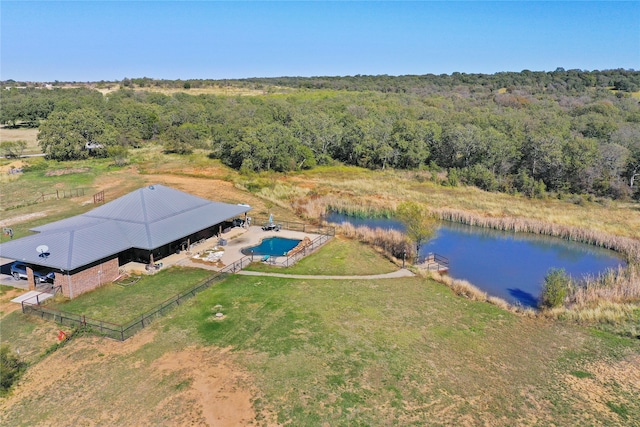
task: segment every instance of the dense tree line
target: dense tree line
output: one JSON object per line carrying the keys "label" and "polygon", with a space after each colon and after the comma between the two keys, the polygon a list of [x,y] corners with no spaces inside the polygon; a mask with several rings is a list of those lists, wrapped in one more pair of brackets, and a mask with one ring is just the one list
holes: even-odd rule
{"label": "dense tree line", "polygon": [[[178,93],[170,96],[150,91],[137,91],[129,87],[156,84],[153,79],[130,79],[122,89],[104,96],[90,89],[16,89],[1,91],[2,122],[13,126],[19,122],[39,126],[41,147],[50,158],[65,160],[109,153],[110,148],[159,143],[169,152],[186,153],[205,148],[229,166],[244,171],[293,171],[336,162],[374,169],[392,168],[446,170],[446,185],[469,184],[491,191],[521,192],[533,197],[552,191],[560,193],[585,193],[616,198],[640,197],[640,108],[638,99],[628,92],[640,87],[640,72],[620,70],[589,72],[557,70],[551,73],[500,73],[493,75],[409,76],[361,76],[338,78],[302,78],[254,79],[224,83],[297,87],[301,89],[259,96],[232,97]],[[191,81],[195,87],[206,81]]]}

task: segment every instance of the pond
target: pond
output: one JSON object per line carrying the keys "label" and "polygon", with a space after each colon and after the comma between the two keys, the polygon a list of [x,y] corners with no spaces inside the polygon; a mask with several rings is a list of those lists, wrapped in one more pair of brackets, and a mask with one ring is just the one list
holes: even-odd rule
{"label": "pond", "polygon": [[259,245],[245,248],[240,251],[245,255],[259,255],[282,256],[297,246],[301,240],[297,239],[290,239],[278,237],[272,237],[263,239]]}
{"label": "pond", "polygon": [[[550,268],[564,268],[568,274],[577,279],[602,273],[608,269],[626,265],[622,257],[612,251],[581,243],[569,241],[557,238],[526,233],[506,232],[454,223],[442,222],[439,226],[435,237],[421,247],[421,256],[433,252],[448,258],[450,262],[449,273],[454,278],[466,280],[491,295],[499,297],[511,303],[531,307],[537,307],[545,276]],[[368,219],[352,217],[333,213],[326,217],[328,221],[337,223],[346,222],[358,225],[404,230],[403,224],[393,219],[376,219],[370,223]]]}

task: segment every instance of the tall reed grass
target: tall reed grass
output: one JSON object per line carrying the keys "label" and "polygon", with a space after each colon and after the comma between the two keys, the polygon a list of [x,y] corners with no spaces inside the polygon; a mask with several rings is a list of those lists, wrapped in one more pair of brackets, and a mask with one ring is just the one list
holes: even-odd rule
{"label": "tall reed grass", "polygon": [[[552,236],[597,246],[613,250],[624,255],[629,263],[640,263],[640,240],[627,237],[613,235],[599,231],[583,228],[546,222],[539,220],[514,217],[488,217],[470,212],[451,209],[431,209],[435,216],[441,220],[506,231],[521,232]],[[394,202],[372,199],[367,200],[363,203],[350,197],[344,197],[329,195],[317,197],[296,199],[292,204],[296,213],[309,219],[320,219],[330,211],[334,211],[360,217],[392,217],[397,206]]]}
{"label": "tall reed grass", "polygon": [[442,274],[438,272],[432,271],[419,270],[417,274],[443,284],[450,288],[456,295],[475,301],[486,302],[494,305],[504,310],[523,315],[529,317],[533,317],[537,316],[537,311],[531,308],[518,305],[512,305],[503,299],[498,297],[492,296],[481,290],[466,280],[455,279],[446,274]]}
{"label": "tall reed grass", "polygon": [[[469,212],[450,209],[432,209],[433,214],[441,220],[506,231],[521,232],[552,236],[611,249],[624,255],[628,261],[628,267],[608,271],[597,277],[591,277],[579,282],[571,281],[563,307],[539,312],[531,308],[511,305],[502,299],[488,295],[467,281],[454,279],[436,272],[422,272],[420,273],[448,286],[457,294],[469,299],[488,302],[509,311],[530,316],[544,316],[586,322],[610,323],[618,325],[633,325],[640,322],[638,304],[640,300],[640,240],[572,226],[555,224],[538,220],[512,217],[487,217]],[[320,218],[331,210],[363,216],[387,216],[396,204],[382,205],[380,201],[373,199],[361,205],[352,197],[326,196],[298,199],[295,204],[296,212],[308,218]],[[344,224],[336,229],[344,235],[382,248],[389,256],[399,258],[404,250],[409,258],[415,255],[413,245],[408,242],[405,234],[395,231],[357,227]],[[626,333],[633,333],[628,326],[624,326]],[[376,209],[383,210],[383,215],[377,213]]]}
{"label": "tall reed grass", "polygon": [[545,222],[531,219],[508,217],[486,217],[470,212],[448,209],[434,209],[434,213],[439,219],[454,222],[506,231],[523,232],[552,236],[593,245],[613,250],[624,255],[630,263],[640,263],[640,240],[626,237],[612,235],[598,231],[576,227]]}
{"label": "tall reed grass", "polygon": [[396,203],[391,201],[372,198],[365,201],[355,200],[351,197],[343,197],[335,195],[326,195],[304,198],[298,198],[291,203],[295,213],[308,219],[319,219],[325,216],[330,212],[336,212],[347,215],[362,218],[370,217],[373,218],[391,218],[396,210]]}
{"label": "tall reed grass", "polygon": [[379,248],[397,264],[404,256],[407,259],[413,259],[416,255],[414,246],[403,233],[396,230],[377,228],[372,228],[365,226],[360,226],[356,227],[348,223],[344,223],[336,227],[336,231],[346,237],[370,244]]}
{"label": "tall reed grass", "polygon": [[614,270],[610,269],[596,277],[590,277],[586,279],[581,283],[573,285],[569,291],[567,298],[569,304],[574,306],[583,307],[590,306],[603,300],[618,303],[624,303],[640,301],[640,266],[636,264],[631,264],[624,268],[620,267]]}

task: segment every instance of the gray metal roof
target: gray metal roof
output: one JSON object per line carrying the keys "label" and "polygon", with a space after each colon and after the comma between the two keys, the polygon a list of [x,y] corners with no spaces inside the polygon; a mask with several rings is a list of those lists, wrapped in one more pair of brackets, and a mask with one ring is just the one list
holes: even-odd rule
{"label": "gray metal roof", "polygon": [[[234,205],[210,201],[159,184],[142,188],[81,215],[44,225],[33,229],[37,234],[0,244],[0,256],[23,261],[33,264],[70,271],[111,256],[130,248],[135,248],[152,250],[249,211],[251,207],[244,205]],[[49,255],[43,258],[35,249],[44,244],[49,248]]]}

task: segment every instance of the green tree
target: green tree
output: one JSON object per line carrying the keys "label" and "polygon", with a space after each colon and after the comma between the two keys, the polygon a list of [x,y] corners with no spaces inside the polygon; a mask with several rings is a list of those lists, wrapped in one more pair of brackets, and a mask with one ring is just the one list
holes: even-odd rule
{"label": "green tree", "polygon": [[42,150],[48,158],[62,161],[88,158],[91,155],[103,157],[107,155],[107,148],[115,144],[116,134],[114,128],[105,121],[95,109],[79,109],[69,112],[53,112],[41,126],[37,137]]}
{"label": "green tree", "polygon": [[430,238],[434,235],[436,226],[436,219],[433,214],[428,211],[424,206],[415,202],[407,201],[400,204],[396,210],[396,214],[401,221],[405,224],[408,237],[416,244],[416,255],[419,253],[422,243]]}
{"label": "green tree", "polygon": [[204,126],[192,123],[184,123],[179,126],[169,128],[163,137],[165,141],[165,151],[181,154],[189,154],[196,148],[206,148],[210,143],[210,131]]}
{"label": "green tree", "polygon": [[6,158],[20,158],[22,155],[27,145],[27,142],[23,140],[16,141],[4,141],[0,142],[0,150]]}
{"label": "green tree", "polygon": [[562,305],[567,295],[568,289],[570,282],[570,278],[564,269],[551,268],[547,273],[544,279],[542,294],[540,302],[541,307],[546,308],[554,308]]}

